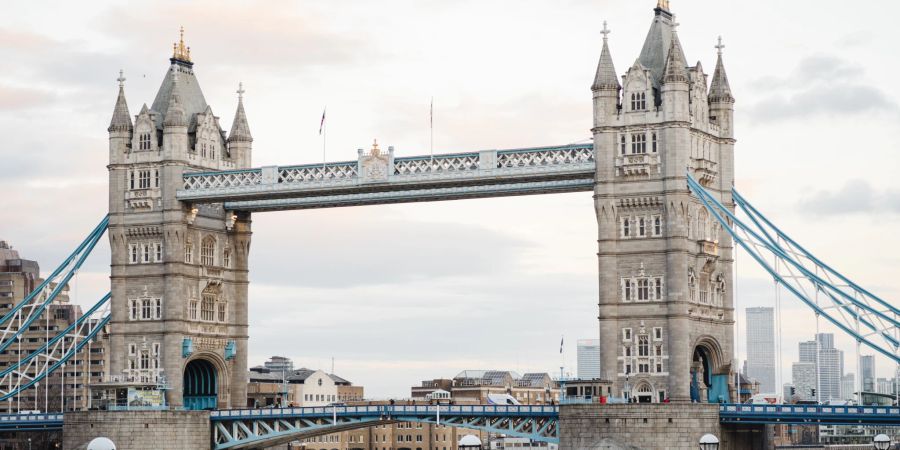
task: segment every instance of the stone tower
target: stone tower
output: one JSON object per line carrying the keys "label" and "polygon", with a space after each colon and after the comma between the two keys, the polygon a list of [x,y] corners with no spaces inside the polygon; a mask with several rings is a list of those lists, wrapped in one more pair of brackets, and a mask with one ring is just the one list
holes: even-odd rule
{"label": "stone tower", "polygon": [[175,200],[184,172],[234,170],[250,167],[252,141],[242,102],[243,89],[239,89],[237,110],[230,133],[227,137],[204,97],[195,75],[189,47],[184,46],[183,33],[151,108],[145,104],[132,122],[124,95],[124,77],[119,77],[119,92],[109,130],[109,198],[111,258],[112,318],[110,325],[110,383],[152,389],[163,386],[168,405],[196,409],[215,406],[221,408],[244,406],[246,401],[248,316],[247,300],[248,278],[248,255],[251,235],[249,215],[223,210],[222,205],[190,205]]}
{"label": "stone tower", "polygon": [[733,322],[732,241],[688,190],[686,178],[689,173],[727,205],[733,205],[730,192],[733,182],[733,100],[722,60],[720,41],[718,61],[710,88],[701,63],[688,67],[668,1],[659,1],[641,54],[620,80],[612,62],[605,23],[602,52],[592,88],[594,111],[594,142],[597,159],[595,205],[599,228],[599,323],[601,343],[601,374],[614,381],[614,396],[626,396],[643,402],[728,400],[732,394]]}

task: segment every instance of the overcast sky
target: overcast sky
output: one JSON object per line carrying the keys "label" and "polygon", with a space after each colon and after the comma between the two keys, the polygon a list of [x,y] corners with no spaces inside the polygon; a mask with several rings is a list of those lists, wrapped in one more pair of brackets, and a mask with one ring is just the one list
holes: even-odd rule
{"label": "overcast sky", "polygon": [[[224,126],[232,124],[238,82],[244,82],[246,110],[254,139],[253,165],[314,163],[323,160],[318,118],[327,104],[327,159],[349,160],[375,139],[404,156],[428,153],[428,100],[434,96],[436,153],[569,143],[588,139],[591,122],[591,84],[600,50],[602,21],[609,21],[611,52],[620,74],[636,59],[652,18],[653,0],[385,1],[201,1],[19,3],[6,5],[0,23],[0,136],[0,191],[4,192],[0,235],[49,273],[107,211],[107,133],[119,69],[125,70],[127,98],[132,115],[152,100],[166,71],[173,41],[183,24],[203,93]],[[290,356],[298,366],[329,369],[334,356],[336,373],[366,387],[370,397],[405,396],[419,380],[452,376],[464,369],[491,368],[558,373],[560,364],[575,372],[575,340],[597,336],[596,225],[590,193],[259,214],[253,216],[250,301],[250,363],[256,365],[275,353]],[[900,62],[896,56],[898,2],[779,1],[671,0],[688,61],[714,69],[716,36],[724,36],[726,66],[736,99],[737,188],[824,260],[894,303],[899,295],[900,156]],[[788,381],[798,339],[812,339],[814,316],[785,293],[784,381]],[[73,287],[77,302],[90,304],[108,290],[108,244],[104,243]],[[738,307],[773,304],[773,284],[739,256]],[[840,337],[848,371],[856,371],[852,341]],[[879,359],[879,376],[892,372],[886,359]],[[744,324],[740,322],[739,353],[743,354]],[[560,335],[566,336],[566,354],[559,355]]]}

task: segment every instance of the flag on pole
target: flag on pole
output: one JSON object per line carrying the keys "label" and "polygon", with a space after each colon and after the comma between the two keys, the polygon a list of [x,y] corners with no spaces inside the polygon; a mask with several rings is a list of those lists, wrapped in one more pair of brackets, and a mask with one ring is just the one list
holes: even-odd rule
{"label": "flag on pole", "polygon": [[328,108],[326,108],[322,110],[324,111],[323,112],[320,123],[319,135],[322,135],[324,127],[324,123],[326,118],[326,110]]}
{"label": "flag on pole", "polygon": [[560,348],[560,354],[564,353],[563,352],[564,341],[564,337],[565,336],[561,337]]}

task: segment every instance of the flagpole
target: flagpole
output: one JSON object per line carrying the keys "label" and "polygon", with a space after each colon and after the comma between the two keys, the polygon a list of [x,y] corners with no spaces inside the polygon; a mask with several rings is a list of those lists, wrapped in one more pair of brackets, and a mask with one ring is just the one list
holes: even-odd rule
{"label": "flagpole", "polygon": [[430,163],[432,170],[434,165],[433,140],[434,135],[433,130],[434,130],[433,125],[434,125],[433,96],[430,103]]}

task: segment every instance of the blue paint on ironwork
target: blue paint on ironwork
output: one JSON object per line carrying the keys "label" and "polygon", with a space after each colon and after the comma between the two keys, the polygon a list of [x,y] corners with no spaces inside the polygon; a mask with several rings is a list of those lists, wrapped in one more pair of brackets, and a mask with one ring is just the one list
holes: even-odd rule
{"label": "blue paint on ironwork", "polygon": [[186,358],[193,354],[193,343],[191,337],[184,337],[182,344],[182,358]]}
{"label": "blue paint on ironwork", "polygon": [[227,361],[233,359],[236,355],[236,344],[234,340],[228,341],[224,350],[224,357]]}
{"label": "blue paint on ironwork", "polygon": [[188,410],[198,410],[213,409],[217,407],[218,385],[217,372],[212,363],[204,359],[196,359],[188,363],[184,371],[183,380],[183,390],[184,408]]}

